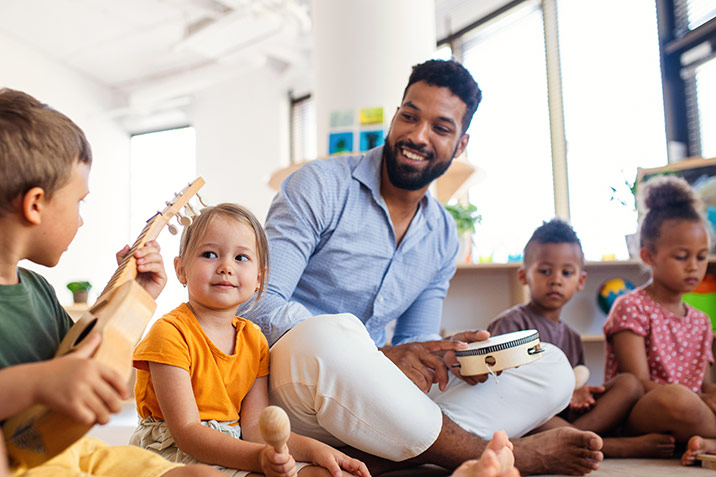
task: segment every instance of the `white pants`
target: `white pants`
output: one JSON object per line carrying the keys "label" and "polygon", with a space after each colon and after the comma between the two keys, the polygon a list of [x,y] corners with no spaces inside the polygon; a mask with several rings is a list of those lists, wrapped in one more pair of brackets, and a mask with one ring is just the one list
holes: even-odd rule
{"label": "white pants", "polygon": [[352,314],[315,316],[304,321],[285,334],[271,349],[270,396],[271,402],[284,408],[290,416],[293,431],[315,438],[334,446],[348,445],[374,455],[395,461],[401,461],[422,454],[436,440],[442,428],[442,412],[466,430],[488,440],[496,430],[504,429],[510,437],[519,437],[542,424],[568,405],[574,385],[574,373],[564,354],[556,347],[543,343],[544,352],[542,358],[528,365],[504,371],[496,381],[492,376],[484,383],[471,386],[453,375],[444,393],[436,386],[426,395],[395,366],[375,345],[362,323]]}

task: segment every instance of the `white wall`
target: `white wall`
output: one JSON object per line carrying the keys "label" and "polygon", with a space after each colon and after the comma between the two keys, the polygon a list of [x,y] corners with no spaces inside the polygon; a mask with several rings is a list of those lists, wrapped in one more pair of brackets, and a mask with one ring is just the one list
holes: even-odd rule
{"label": "white wall", "polygon": [[[65,286],[71,280],[88,280],[95,286],[90,297],[90,303],[106,284],[116,267],[114,253],[126,243],[132,243],[136,238],[129,235],[129,136],[108,113],[124,102],[124,98],[115,97],[112,91],[61,65],[10,38],[0,35],[0,55],[3,59],[0,87],[8,87],[25,91],[69,116],[84,130],[92,146],[94,162],[90,179],[90,194],[82,210],[85,223],[56,268],[50,269],[25,262],[22,265],[42,273],[56,289],[60,302],[71,304],[71,295]],[[288,164],[288,85],[269,68],[242,72],[233,79],[209,87],[195,95],[190,117],[197,134],[197,172],[208,182],[201,194],[212,203],[231,201],[247,206],[263,221],[274,193],[266,184],[271,173]],[[168,275],[173,273],[171,265],[175,251],[163,251]]]}
{"label": "white wall", "polygon": [[112,109],[117,101],[110,90],[45,57],[10,38],[0,35],[0,56],[3,60],[0,76],[0,87],[7,87],[24,91],[67,115],[83,129],[92,146],[94,159],[90,181],[90,194],[82,208],[85,223],[56,268],[50,269],[25,262],[23,266],[39,271],[47,278],[56,289],[60,302],[71,303],[71,295],[65,286],[71,280],[88,280],[101,290],[117,266],[113,253],[129,240],[128,223],[129,211],[128,202],[120,199],[128,196],[129,179],[128,168],[128,136],[110,120],[103,116],[102,112]]}
{"label": "white wall", "polygon": [[280,78],[269,69],[261,69],[247,72],[229,81],[209,87],[196,95],[192,115],[197,135],[197,172],[207,181],[203,193],[211,203],[236,202],[249,208],[263,222],[275,192],[266,185],[271,172],[288,165],[288,120],[289,114],[288,89]]}

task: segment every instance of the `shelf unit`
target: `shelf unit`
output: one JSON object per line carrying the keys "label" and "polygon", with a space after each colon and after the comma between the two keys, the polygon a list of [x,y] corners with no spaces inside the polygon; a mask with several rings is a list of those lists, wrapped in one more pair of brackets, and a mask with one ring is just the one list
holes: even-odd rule
{"label": "shelf unit", "polygon": [[[528,301],[528,290],[518,282],[517,271],[521,262],[501,263],[460,264],[451,282],[443,308],[443,333],[450,334],[455,331],[470,329],[485,329],[494,318],[508,308]],[[591,371],[590,384],[601,384],[603,380],[604,356],[605,351],[602,327],[607,316],[599,307],[597,301],[597,291],[604,282],[610,279],[619,277],[628,280],[636,286],[644,284],[649,278],[649,270],[638,260],[587,262],[585,266],[587,278],[584,290],[577,292],[563,310],[560,317],[580,333],[584,342],[587,365]]]}

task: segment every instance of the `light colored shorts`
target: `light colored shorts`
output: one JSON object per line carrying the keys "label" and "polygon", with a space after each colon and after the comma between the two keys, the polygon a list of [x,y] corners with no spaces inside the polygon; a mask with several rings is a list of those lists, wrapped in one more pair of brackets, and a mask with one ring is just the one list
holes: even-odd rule
{"label": "light colored shorts", "polygon": [[[199,464],[204,463],[179,449],[174,440],[165,421],[148,417],[141,420],[130,439],[130,444],[149,450],[174,463],[189,464]],[[241,430],[239,425],[234,422],[222,422],[214,420],[202,421],[202,425],[218,431],[237,439],[241,439]],[[252,472],[224,467],[219,465],[212,466],[230,477],[245,477]],[[298,471],[310,464],[296,462]]]}

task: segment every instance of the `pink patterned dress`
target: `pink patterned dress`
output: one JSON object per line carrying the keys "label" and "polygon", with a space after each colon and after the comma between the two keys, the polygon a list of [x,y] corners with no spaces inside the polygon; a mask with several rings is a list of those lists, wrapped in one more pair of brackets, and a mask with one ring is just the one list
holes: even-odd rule
{"label": "pink patterned dress", "polygon": [[647,294],[644,289],[637,289],[618,298],[610,311],[603,329],[606,337],[606,351],[605,382],[619,373],[612,338],[616,333],[627,330],[644,337],[651,380],[661,383],[676,383],[681,384],[696,392],[701,392],[706,362],[713,362],[712,343],[713,338],[711,321],[706,314],[688,305],[686,316],[680,317],[665,310]]}

